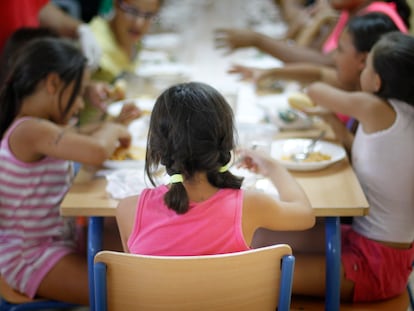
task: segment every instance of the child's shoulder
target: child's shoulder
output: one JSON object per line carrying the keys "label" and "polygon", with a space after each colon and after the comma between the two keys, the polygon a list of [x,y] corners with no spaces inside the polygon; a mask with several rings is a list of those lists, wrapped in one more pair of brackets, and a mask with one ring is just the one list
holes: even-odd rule
{"label": "child's shoulder", "polygon": [[34,131],[43,129],[46,130],[54,129],[52,130],[61,129],[63,127],[49,120],[42,118],[36,117],[26,116],[16,119],[11,126],[15,128],[18,127],[25,130],[34,130]]}

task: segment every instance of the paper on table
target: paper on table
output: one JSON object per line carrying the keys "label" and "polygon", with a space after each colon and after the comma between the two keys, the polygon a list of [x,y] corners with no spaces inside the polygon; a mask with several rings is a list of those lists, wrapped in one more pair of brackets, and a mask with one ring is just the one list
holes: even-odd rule
{"label": "paper on table", "polygon": [[106,191],[115,199],[122,199],[129,196],[140,194],[142,190],[149,186],[144,182],[144,171],[136,169],[123,169],[119,170],[116,170],[106,175],[107,183]]}

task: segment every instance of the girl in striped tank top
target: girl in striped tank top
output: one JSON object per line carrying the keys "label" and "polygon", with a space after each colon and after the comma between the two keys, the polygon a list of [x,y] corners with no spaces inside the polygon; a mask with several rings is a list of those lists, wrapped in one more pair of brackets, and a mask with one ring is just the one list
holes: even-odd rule
{"label": "girl in striped tank top", "polygon": [[72,161],[98,166],[112,154],[118,145],[129,146],[130,136],[127,129],[122,125],[105,122],[86,135],[78,132],[70,126],[84,106],[82,96],[85,86],[89,81],[89,70],[86,66],[86,60],[79,49],[64,39],[52,38],[42,38],[31,41],[19,51],[0,91],[0,275],[10,286],[30,297],[35,296],[88,305],[88,289],[87,262],[84,256],[76,252],[76,240],[73,219],[59,216],[59,205],[72,180]]}

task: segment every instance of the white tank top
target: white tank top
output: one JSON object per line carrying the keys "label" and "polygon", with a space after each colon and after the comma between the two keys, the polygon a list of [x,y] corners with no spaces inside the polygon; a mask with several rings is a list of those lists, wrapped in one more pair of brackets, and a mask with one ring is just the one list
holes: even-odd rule
{"label": "white tank top", "polygon": [[396,113],[396,119],[393,125],[385,130],[369,134],[363,131],[362,126],[358,127],[352,149],[352,158],[353,166],[366,195],[370,206],[369,215],[360,217],[354,217],[353,226],[355,231],[371,239],[390,242],[411,243],[414,239],[414,107],[397,100],[389,100]]}

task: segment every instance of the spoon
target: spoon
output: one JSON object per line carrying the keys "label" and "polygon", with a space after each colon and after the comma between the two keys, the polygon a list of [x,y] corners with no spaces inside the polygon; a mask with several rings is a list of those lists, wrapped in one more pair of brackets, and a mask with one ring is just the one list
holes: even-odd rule
{"label": "spoon", "polygon": [[291,155],[291,159],[294,161],[298,162],[303,161],[308,158],[310,154],[313,150],[317,142],[325,136],[326,132],[324,129],[317,137],[313,138],[310,144],[306,146],[302,152],[299,152]]}

